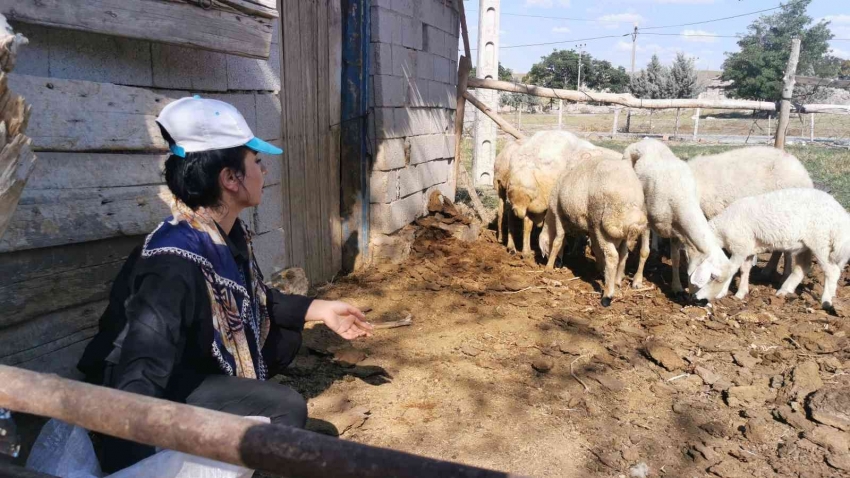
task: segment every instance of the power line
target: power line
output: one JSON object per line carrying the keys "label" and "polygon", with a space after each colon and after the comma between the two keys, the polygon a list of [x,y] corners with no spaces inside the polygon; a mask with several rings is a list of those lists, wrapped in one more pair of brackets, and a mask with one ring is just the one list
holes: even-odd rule
{"label": "power line", "polygon": [[[575,21],[609,23],[625,23],[621,20],[605,20],[586,18],[564,17],[526,14],[518,13],[501,12],[500,15],[521,17],[556,20],[564,20]],[[467,13],[478,13],[478,10],[466,10]]]}
{"label": "power line", "polygon": [[[528,47],[541,46],[553,45],[565,43],[598,40],[602,39],[619,38],[625,37],[631,34],[619,34],[617,35],[611,35],[588,38],[565,40],[561,41],[540,43],[515,45],[501,46],[500,45],[499,49],[508,49]],[[471,50],[478,50],[475,48],[471,48]]]}
{"label": "power line", "polygon": [[721,21],[757,14],[780,9],[784,7],[781,5],[776,7],[756,11],[730,16],[696,22],[672,25],[642,27],[641,30],[671,28],[696,25]]}
{"label": "power line", "polygon": [[674,36],[695,37],[718,38],[743,38],[739,35],[726,35],[704,34],[678,33],[643,33],[639,32],[639,35],[665,36]]}

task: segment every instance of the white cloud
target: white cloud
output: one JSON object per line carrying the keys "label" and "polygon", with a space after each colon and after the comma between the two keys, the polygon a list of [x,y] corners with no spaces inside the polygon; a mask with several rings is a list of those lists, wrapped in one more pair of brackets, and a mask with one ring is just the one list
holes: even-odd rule
{"label": "white cloud", "polygon": [[713,43],[717,41],[717,38],[710,37],[704,35],[715,35],[715,33],[702,30],[695,30],[687,29],[680,32],[684,36],[684,40],[690,42]]}
{"label": "white cloud", "polygon": [[843,39],[850,38],[850,15],[844,14],[839,15],[828,15],[817,20],[820,21],[830,21],[829,28],[836,38],[841,38]]}
{"label": "white cloud", "polygon": [[837,48],[832,47],[834,48],[831,48],[831,54],[837,57],[844,59],[850,59],[850,50],[844,50]]}
{"label": "white cloud", "polygon": [[567,27],[556,27],[552,28],[552,33],[569,33],[571,30]]}
{"label": "white cloud", "polygon": [[[525,0],[525,7],[535,7],[550,8],[555,5],[556,2],[552,0]],[[570,0],[557,0],[557,4],[562,7],[570,7]]]}
{"label": "white cloud", "polygon": [[597,22],[602,26],[608,29],[615,29],[620,28],[620,23],[633,24],[635,23],[640,24],[645,20],[641,15],[633,13],[621,13],[619,14],[609,14],[597,18]]}

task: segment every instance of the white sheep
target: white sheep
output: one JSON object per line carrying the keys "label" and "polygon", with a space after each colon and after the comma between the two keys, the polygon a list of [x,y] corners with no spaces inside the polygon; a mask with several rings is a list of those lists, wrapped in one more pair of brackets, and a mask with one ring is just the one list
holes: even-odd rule
{"label": "white sheep", "polygon": [[[694,174],[699,195],[700,207],[708,220],[714,218],[739,199],[781,189],[796,188],[813,188],[813,183],[807,171],[797,158],[791,154],[773,147],[757,146],[731,150],[720,154],[698,156],[686,161]],[[765,277],[770,277],[775,272],[782,252],[775,252],[763,272]],[[784,275],[786,279],[791,270],[791,256],[786,253]]]}
{"label": "white sheep", "polygon": [[[674,155],[670,149],[658,140],[648,138],[627,147],[622,158],[630,161],[642,185],[650,227],[662,237],[675,239],[671,252],[673,269],[672,292],[679,293],[684,290],[679,276],[680,246],[683,244],[689,258],[688,275],[692,274],[697,267],[705,263],[718,267],[725,267],[728,261],[717,239],[708,227],[708,223],[700,207],[698,191],[693,173],[690,167]],[[642,250],[648,246],[648,236],[644,234]],[[646,261],[642,253],[641,262]]]}
{"label": "white sheep", "polygon": [[[609,307],[616,288],[622,281],[629,249],[647,228],[647,216],[642,186],[633,169],[620,158],[610,159],[600,149],[574,153],[560,177],[551,195],[543,231],[540,235],[539,244],[544,256],[549,255],[547,268],[552,269],[562,247],[564,238],[568,231],[589,234],[598,268],[604,271],[604,291],[602,297],[602,306]],[[641,282],[643,270],[639,269],[635,276],[635,282]]]}
{"label": "white sheep", "polygon": [[719,269],[710,265],[698,267],[692,277],[693,283],[700,288],[696,295],[699,300],[724,298],[737,269],[742,268],[741,288],[746,295],[749,271],[755,255],[764,252],[782,251],[793,254],[795,258],[794,268],[777,293],[779,297],[793,292],[810,270],[813,255],[824,271],[824,288],[821,300],[824,309],[831,310],[840,274],[850,258],[850,215],[832,196],[816,189],[795,188],[775,191],[738,200],[709,222],[709,227],[731,255],[729,263]]}
{"label": "white sheep", "polygon": [[505,229],[507,234],[507,249],[515,253],[516,249],[512,235],[510,233],[510,209],[505,210],[505,204],[507,200],[507,187],[510,170],[511,158],[513,154],[522,144],[522,140],[507,142],[497,156],[494,165],[494,188],[497,194],[498,199],[497,220],[497,236],[500,243],[504,240]]}
{"label": "white sheep", "polygon": [[523,221],[523,256],[534,256],[531,247],[531,233],[534,225],[541,226],[548,208],[549,197],[558,177],[565,167],[573,152],[597,149],[594,145],[566,131],[542,131],[525,140],[511,155],[506,194],[515,216]]}

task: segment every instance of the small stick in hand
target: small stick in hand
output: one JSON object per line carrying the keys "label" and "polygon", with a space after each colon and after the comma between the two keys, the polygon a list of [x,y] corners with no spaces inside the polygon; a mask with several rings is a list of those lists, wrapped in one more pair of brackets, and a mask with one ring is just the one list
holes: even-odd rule
{"label": "small stick in hand", "polygon": [[385,322],[374,324],[372,324],[374,329],[388,329],[400,327],[408,326],[412,325],[412,315],[408,313],[404,319],[396,321]]}

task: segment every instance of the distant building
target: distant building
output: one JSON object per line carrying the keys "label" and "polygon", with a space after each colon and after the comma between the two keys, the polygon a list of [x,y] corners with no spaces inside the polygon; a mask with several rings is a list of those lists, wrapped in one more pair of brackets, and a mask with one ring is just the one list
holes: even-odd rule
{"label": "distant building", "polygon": [[732,84],[732,81],[722,81],[720,78],[722,71],[707,70],[697,71],[697,83],[702,91],[698,96],[699,99],[721,100],[728,98],[725,94],[725,88]]}

